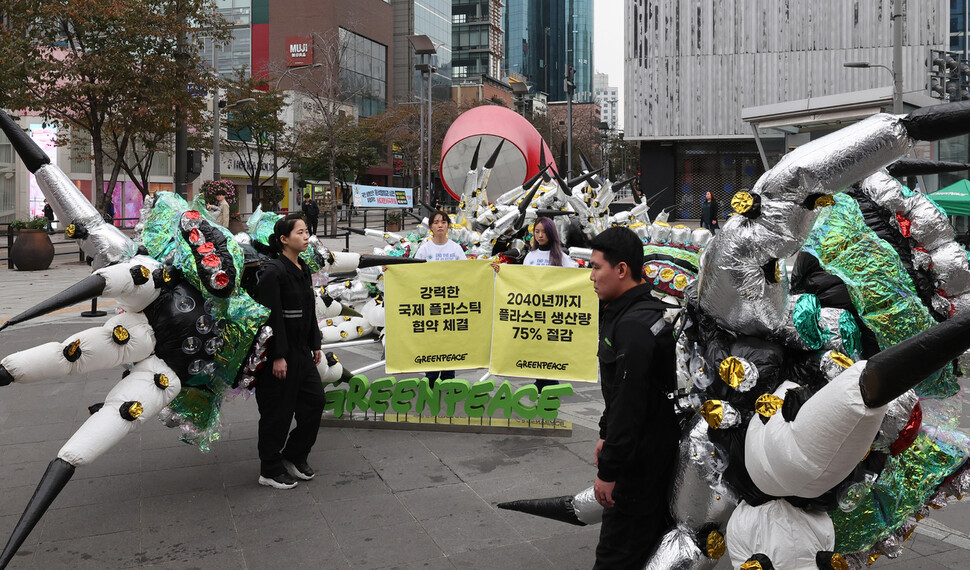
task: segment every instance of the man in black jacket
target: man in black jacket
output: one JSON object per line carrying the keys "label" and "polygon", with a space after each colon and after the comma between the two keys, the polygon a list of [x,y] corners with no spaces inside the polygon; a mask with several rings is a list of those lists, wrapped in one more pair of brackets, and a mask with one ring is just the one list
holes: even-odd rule
{"label": "man in black jacket", "polygon": [[600,421],[600,438],[594,451],[598,471],[594,486],[595,498],[605,508],[594,569],[642,568],[672,521],[669,514],[668,497],[680,431],[668,393],[675,389],[675,344],[671,329],[662,318],[666,305],[650,296],[650,285],[641,282],[643,256],[642,241],[627,228],[615,227],[608,229],[592,240],[591,279],[601,303],[598,357],[605,409]]}

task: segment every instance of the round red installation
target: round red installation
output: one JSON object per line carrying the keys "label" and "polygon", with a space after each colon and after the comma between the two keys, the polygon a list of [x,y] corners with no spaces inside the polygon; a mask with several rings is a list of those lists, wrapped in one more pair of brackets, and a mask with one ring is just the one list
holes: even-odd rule
{"label": "round red installation", "polygon": [[545,148],[545,161],[555,167],[550,149],[536,129],[524,118],[508,108],[495,105],[484,105],[469,110],[459,116],[448,130],[443,140],[440,169],[444,187],[456,200],[460,197],[476,146],[481,142],[477,166],[483,166],[501,140],[505,141],[488,180],[487,191],[488,200],[493,201],[502,194],[518,186],[539,171],[540,149]]}

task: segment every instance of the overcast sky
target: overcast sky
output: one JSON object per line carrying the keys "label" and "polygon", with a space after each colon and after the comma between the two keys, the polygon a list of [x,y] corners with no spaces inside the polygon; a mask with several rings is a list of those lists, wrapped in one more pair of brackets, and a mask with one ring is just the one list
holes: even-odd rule
{"label": "overcast sky", "polygon": [[623,41],[625,28],[623,18],[625,0],[594,0],[594,68],[596,72],[607,73],[610,77],[609,84],[618,88],[619,94],[619,129],[623,128],[624,79],[623,75],[624,63]]}

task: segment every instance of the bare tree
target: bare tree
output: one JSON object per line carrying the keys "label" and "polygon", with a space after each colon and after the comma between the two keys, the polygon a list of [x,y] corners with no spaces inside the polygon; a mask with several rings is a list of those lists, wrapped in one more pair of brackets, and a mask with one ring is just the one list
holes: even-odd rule
{"label": "bare tree", "polygon": [[312,136],[318,143],[318,154],[324,159],[329,177],[329,186],[333,202],[330,209],[331,223],[331,233],[335,231],[337,220],[336,202],[338,159],[342,139],[353,136],[357,123],[347,117],[356,118],[357,98],[373,94],[367,77],[351,72],[350,58],[354,56],[352,43],[359,36],[341,27],[321,32],[314,32],[311,36],[314,66],[288,75],[294,89],[303,95],[302,119],[294,128],[294,136],[298,139],[302,136]]}

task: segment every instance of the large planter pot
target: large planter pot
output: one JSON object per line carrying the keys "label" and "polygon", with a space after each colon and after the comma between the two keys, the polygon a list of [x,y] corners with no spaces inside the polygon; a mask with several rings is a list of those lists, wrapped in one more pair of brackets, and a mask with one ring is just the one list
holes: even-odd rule
{"label": "large planter pot", "polygon": [[55,252],[54,247],[46,231],[42,229],[20,229],[9,253],[12,260],[17,269],[23,271],[29,271],[44,270],[50,267]]}

